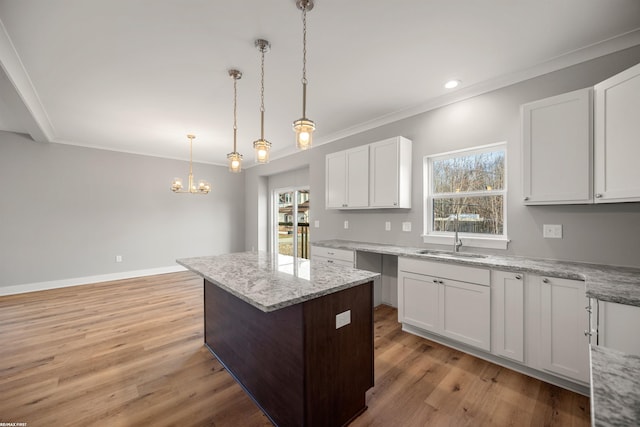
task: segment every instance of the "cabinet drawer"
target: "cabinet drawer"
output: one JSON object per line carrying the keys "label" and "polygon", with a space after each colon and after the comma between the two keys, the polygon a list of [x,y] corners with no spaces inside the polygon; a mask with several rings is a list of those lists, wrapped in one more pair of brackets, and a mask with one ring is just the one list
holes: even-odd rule
{"label": "cabinet drawer", "polygon": [[339,265],[351,267],[355,267],[354,266],[352,261],[347,261],[339,259],[327,258],[326,257],[314,256],[313,258],[313,262],[320,263],[326,263],[335,265]]}
{"label": "cabinet drawer", "polygon": [[354,251],[350,250],[338,249],[316,246],[312,246],[311,251],[312,258],[320,257],[329,258],[336,260],[340,260],[347,261],[353,266],[354,258]]}
{"label": "cabinet drawer", "polygon": [[398,270],[403,271],[439,277],[486,286],[490,286],[490,270],[475,267],[471,267],[457,264],[437,262],[413,258],[403,257],[399,257],[398,262]]}

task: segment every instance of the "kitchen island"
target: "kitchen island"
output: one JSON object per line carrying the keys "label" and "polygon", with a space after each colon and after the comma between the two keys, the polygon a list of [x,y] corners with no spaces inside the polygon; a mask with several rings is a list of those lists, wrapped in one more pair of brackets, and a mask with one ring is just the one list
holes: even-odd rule
{"label": "kitchen island", "polygon": [[176,261],[204,278],[205,344],[254,400],[276,426],[345,426],[366,409],[365,392],[373,386],[373,281],[379,274],[347,267],[315,263],[308,260],[263,252],[244,252],[216,256],[181,259]]}

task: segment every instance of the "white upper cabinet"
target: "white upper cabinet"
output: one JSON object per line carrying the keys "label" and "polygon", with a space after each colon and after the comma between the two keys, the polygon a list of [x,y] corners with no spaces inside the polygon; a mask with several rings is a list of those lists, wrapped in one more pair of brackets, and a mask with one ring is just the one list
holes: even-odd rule
{"label": "white upper cabinet", "polygon": [[346,183],[347,185],[347,202],[345,207],[354,208],[366,208],[369,204],[369,196],[368,192],[369,186],[369,146],[359,147],[346,151],[347,177]]}
{"label": "white upper cabinet", "polygon": [[524,204],[529,205],[592,203],[592,118],[592,88],[587,88],[522,105],[523,187]]}
{"label": "white upper cabinet", "polygon": [[326,207],[339,209],[344,208],[364,208],[368,207],[369,187],[369,146],[365,146],[326,155]]}
{"label": "white upper cabinet", "polygon": [[326,208],[340,208],[345,207],[347,200],[347,192],[346,181],[347,177],[346,158],[345,152],[340,152],[336,153],[333,153],[326,156],[326,167],[325,171],[326,183]]}
{"label": "white upper cabinet", "polygon": [[411,141],[402,137],[398,137],[370,144],[370,174],[369,201],[372,208],[396,207],[401,208],[411,208]]}
{"label": "white upper cabinet", "polygon": [[640,201],[640,167],[638,167],[638,158],[640,158],[640,64],[595,85],[595,203]]}
{"label": "white upper cabinet", "polygon": [[411,141],[402,137],[395,137],[390,139],[326,155],[326,209],[334,209],[411,208]]}

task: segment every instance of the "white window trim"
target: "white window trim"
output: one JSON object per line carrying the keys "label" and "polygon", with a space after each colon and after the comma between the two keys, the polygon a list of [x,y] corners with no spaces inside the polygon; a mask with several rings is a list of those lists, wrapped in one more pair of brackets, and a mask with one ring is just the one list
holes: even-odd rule
{"label": "white window trim", "polygon": [[[465,196],[497,194],[503,194],[503,205],[504,219],[503,228],[504,234],[500,236],[481,235],[468,233],[459,233],[459,238],[462,242],[464,247],[499,249],[506,250],[510,241],[507,234],[507,175],[508,177],[507,145],[506,141],[426,156],[423,158],[423,179],[424,183],[423,192],[423,210],[424,214],[423,219],[424,223],[423,226],[424,234],[422,235],[424,243],[447,245],[453,246],[454,242],[454,236],[452,232],[434,232],[432,229],[432,202],[433,198],[431,194],[430,169],[429,162],[433,159],[444,159],[458,156],[463,153],[468,155],[485,152],[493,151],[497,148],[503,148],[505,153],[505,184],[503,190],[492,190],[489,192],[473,192],[465,193]],[[455,197],[459,193],[454,193],[449,196]]]}

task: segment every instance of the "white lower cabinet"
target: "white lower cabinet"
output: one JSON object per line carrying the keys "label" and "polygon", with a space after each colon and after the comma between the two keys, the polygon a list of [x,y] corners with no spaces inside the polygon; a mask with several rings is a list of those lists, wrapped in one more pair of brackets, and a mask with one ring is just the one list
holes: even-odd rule
{"label": "white lower cabinet", "polygon": [[542,369],[578,381],[589,383],[589,339],[587,333],[590,328],[586,308],[590,305],[585,293],[585,285],[583,281],[537,276],[531,275],[529,279],[532,286],[539,289],[540,294],[539,307],[540,331],[539,354],[539,361]]}
{"label": "white lower cabinet", "polygon": [[399,321],[405,323],[418,327],[431,332],[438,333],[440,329],[439,306],[439,292],[440,288],[437,278],[425,275],[400,271],[398,279],[399,286],[398,293],[398,307]]}
{"label": "white lower cabinet", "polygon": [[336,249],[311,245],[311,259],[315,262],[321,262],[331,264],[343,265],[350,267],[354,267],[354,250]]}
{"label": "white lower cabinet", "polygon": [[440,307],[439,311],[441,334],[447,337],[490,352],[490,287],[481,285],[445,279],[440,281]]}
{"label": "white lower cabinet", "polygon": [[596,316],[592,316],[592,322],[595,317],[597,323],[591,328],[596,330],[598,338],[594,341],[592,336],[592,343],[632,355],[640,356],[640,334],[635,328],[640,326],[640,307],[609,302],[600,301],[597,305],[597,311]]}
{"label": "white lower cabinet", "polygon": [[[400,257],[398,261],[398,310],[399,322],[417,327],[425,331],[430,332],[488,351],[490,350],[490,332],[491,326],[489,274],[488,270],[471,267],[405,258]],[[459,279],[475,278],[476,282],[472,283]]]}
{"label": "white lower cabinet", "polygon": [[524,282],[524,275],[520,273],[507,272],[492,270],[491,275],[491,295],[492,333],[492,352],[497,355],[511,359],[521,363],[525,363],[524,352],[524,339],[525,335],[524,324],[525,315]]}
{"label": "white lower cabinet", "polygon": [[[526,273],[491,270],[450,263],[437,262],[406,257],[398,257],[398,316],[406,331],[450,345],[547,381],[576,390],[583,390],[589,383],[589,300],[586,296],[584,281],[547,277]],[[619,331],[627,330],[621,325],[640,324],[640,308],[633,311],[623,306],[600,303],[600,346],[605,343],[630,352],[640,351],[640,339],[630,339]]]}

